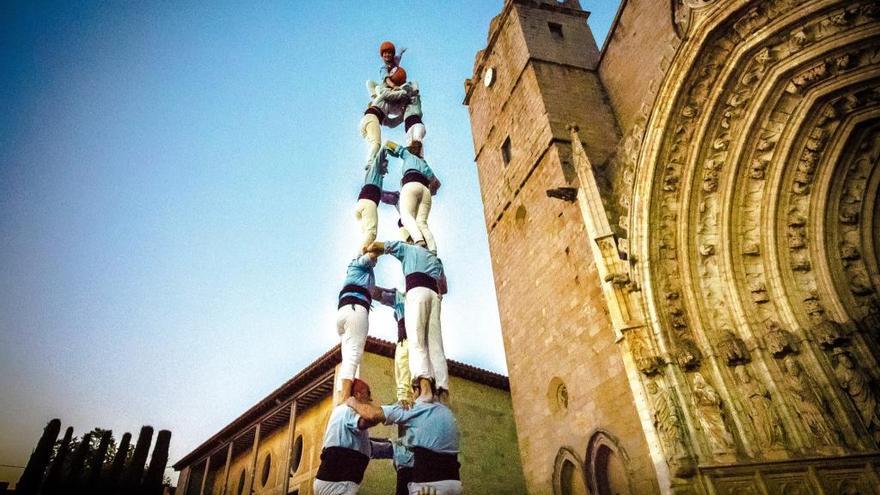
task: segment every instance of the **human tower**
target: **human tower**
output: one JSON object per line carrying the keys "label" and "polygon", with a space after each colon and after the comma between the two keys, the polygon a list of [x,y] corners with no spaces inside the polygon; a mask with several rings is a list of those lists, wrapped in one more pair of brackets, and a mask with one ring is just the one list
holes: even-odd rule
{"label": "human tower", "polygon": [[[456,495],[462,492],[459,471],[459,433],[453,414],[447,406],[449,395],[449,379],[442,339],[440,312],[442,295],[446,293],[446,280],[441,260],[437,257],[437,245],[428,225],[428,216],[440,182],[426,161],[423,142],[426,132],[422,119],[421,97],[417,82],[409,80],[394,45],[387,41],[380,45],[379,53],[383,62],[378,81],[366,81],[370,102],[361,120],[360,130],[368,149],[364,182],[358,197],[355,212],[361,235],[357,256],[349,263],[338,301],[337,329],[341,342],[342,361],[338,373],[340,389],[325,432],[321,461],[314,485],[315,495],[356,495],[370,459],[391,458],[397,472],[397,494],[426,495]],[[397,403],[380,407],[372,398],[369,385],[356,377],[369,329],[369,314],[374,300],[393,308],[398,330],[394,369]],[[400,261],[405,279],[405,292],[376,286],[373,270],[380,255],[390,255]],[[380,202],[392,206],[399,213],[400,240],[376,242]],[[367,429],[380,423],[400,425],[404,433],[394,441],[371,441]],[[390,156],[399,160],[401,176],[399,191],[382,190]],[[404,125],[406,136],[405,146],[391,141],[382,144],[381,127],[395,128]]]}

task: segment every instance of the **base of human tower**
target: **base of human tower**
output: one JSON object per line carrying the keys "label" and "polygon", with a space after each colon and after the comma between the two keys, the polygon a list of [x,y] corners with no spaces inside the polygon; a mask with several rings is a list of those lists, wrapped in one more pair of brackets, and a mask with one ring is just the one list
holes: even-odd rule
{"label": "base of human tower", "polygon": [[[336,345],[247,409],[233,421],[216,432],[173,465],[180,472],[177,493],[199,493],[203,484],[207,493],[239,493],[279,493],[313,495],[312,485],[319,466],[323,437],[333,405],[332,393],[338,378],[337,370],[341,361],[340,347]],[[451,403],[461,435],[460,475],[467,494],[526,494],[512,413],[509,384],[507,377],[456,361],[449,360],[450,386],[454,391]],[[358,375],[371,385],[376,399],[385,405],[395,401],[395,381],[392,373],[395,344],[368,336]],[[371,460],[365,472],[359,495],[387,495],[395,491],[396,475],[392,460]],[[399,435],[395,426],[378,426],[370,430],[370,436],[395,439]]]}

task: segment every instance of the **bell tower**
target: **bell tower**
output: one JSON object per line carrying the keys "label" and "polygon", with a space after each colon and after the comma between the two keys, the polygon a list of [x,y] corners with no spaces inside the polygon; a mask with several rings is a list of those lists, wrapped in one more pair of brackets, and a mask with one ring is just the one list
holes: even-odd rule
{"label": "bell tower", "polygon": [[577,197],[578,179],[573,164],[570,125],[577,126],[588,159],[599,169],[608,162],[621,135],[597,71],[600,53],[578,0],[508,0],[491,24],[486,47],[477,54],[472,77],[465,82],[465,103],[469,110],[500,315],[525,478],[530,493],[546,493],[549,486],[557,486],[557,493],[583,493],[598,480],[615,493],[650,493],[658,491],[654,467],[605,304]]}

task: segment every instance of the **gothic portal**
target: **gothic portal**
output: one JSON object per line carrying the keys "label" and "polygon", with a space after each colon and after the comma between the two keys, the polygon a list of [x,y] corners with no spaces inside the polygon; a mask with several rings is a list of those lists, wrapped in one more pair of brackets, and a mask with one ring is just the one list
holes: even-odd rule
{"label": "gothic portal", "polygon": [[878,392],[880,345],[880,169],[880,6],[871,0],[623,0],[604,47],[597,48],[578,0],[509,0],[490,25],[486,48],[477,54],[473,74],[465,83],[507,358],[523,468],[529,493],[880,493],[880,405]]}

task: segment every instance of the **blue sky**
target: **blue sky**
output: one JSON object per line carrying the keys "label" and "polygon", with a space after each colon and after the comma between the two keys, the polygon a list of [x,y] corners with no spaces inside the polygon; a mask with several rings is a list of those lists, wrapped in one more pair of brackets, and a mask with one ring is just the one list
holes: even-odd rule
{"label": "blue sky", "polygon": [[[364,83],[379,68],[378,44],[387,38],[408,49],[402,64],[421,87],[427,128],[426,157],[443,183],[429,219],[450,279],[450,294],[444,299],[443,328],[448,357],[499,372],[506,371],[467,110],[462,104],[464,79],[470,75],[475,53],[484,46],[489,23],[503,1],[414,1],[405,2],[301,2],[1,2],[0,7],[0,350],[0,464],[22,465],[46,422],[56,416],[81,434],[97,426],[136,433],[142,423],[172,430],[173,462],[339,341],[335,331],[335,299],[359,236],[352,212],[361,182],[364,148],[357,126],[367,99]],[[617,1],[583,2],[600,47],[616,9]],[[371,334],[391,341],[397,334],[390,311],[381,308],[371,316]],[[398,263],[384,258],[376,272],[381,286],[402,285]],[[396,231],[394,210],[381,209],[379,238],[391,238]],[[383,130],[383,138],[403,141],[403,129]],[[0,468],[0,480],[16,480],[21,471]],[[388,184],[398,180],[394,165]]]}

